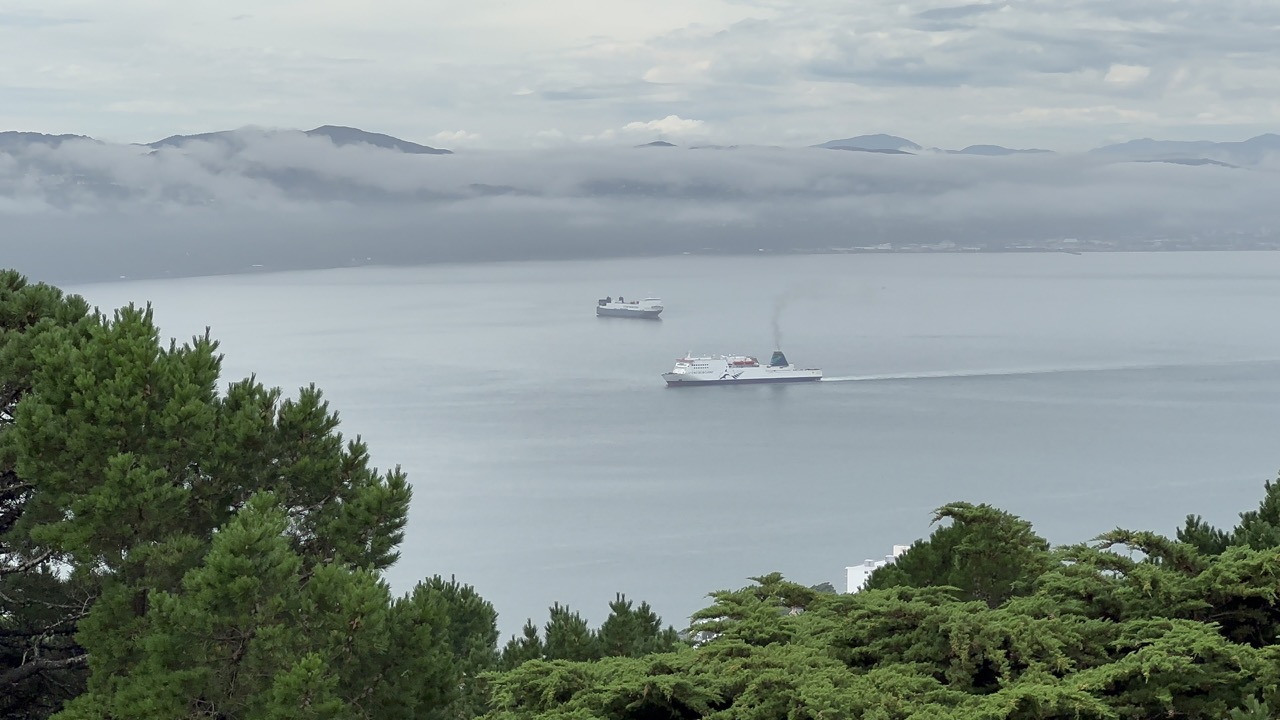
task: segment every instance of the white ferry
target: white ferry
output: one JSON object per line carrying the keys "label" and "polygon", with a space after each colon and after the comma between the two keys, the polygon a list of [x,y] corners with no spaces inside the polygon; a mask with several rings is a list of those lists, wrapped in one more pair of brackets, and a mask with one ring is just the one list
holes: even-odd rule
{"label": "white ferry", "polygon": [[788,362],[781,350],[774,352],[767,366],[760,364],[756,358],[749,356],[687,356],[676,361],[673,370],[662,375],[669,387],[816,381],[822,379],[822,370],[814,368],[798,368]]}
{"label": "white ferry", "polygon": [[598,300],[596,311],[597,316],[626,317],[652,319],[657,319],[664,309],[661,299],[651,297],[636,301],[625,301],[620,295],[616,300],[610,297]]}

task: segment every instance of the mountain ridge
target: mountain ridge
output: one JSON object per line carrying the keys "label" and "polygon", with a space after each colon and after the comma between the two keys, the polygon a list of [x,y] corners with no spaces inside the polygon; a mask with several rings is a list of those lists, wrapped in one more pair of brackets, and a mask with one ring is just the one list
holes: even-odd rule
{"label": "mountain ridge", "polygon": [[59,147],[62,143],[74,140],[83,140],[101,144],[102,142],[88,136],[71,134],[49,134],[38,132],[9,130],[11,131],[0,131],[0,149],[36,144],[45,145],[51,147]]}
{"label": "mountain ridge", "polygon": [[348,126],[324,125],[309,130],[279,129],[267,130],[251,127],[186,135],[174,135],[142,145],[156,150],[168,147],[180,147],[190,142],[218,142],[240,146],[242,133],[255,131],[270,135],[278,133],[299,132],[309,137],[325,137],[337,147],[363,144],[408,154],[452,154],[451,150],[424,145],[381,133],[372,132]]}

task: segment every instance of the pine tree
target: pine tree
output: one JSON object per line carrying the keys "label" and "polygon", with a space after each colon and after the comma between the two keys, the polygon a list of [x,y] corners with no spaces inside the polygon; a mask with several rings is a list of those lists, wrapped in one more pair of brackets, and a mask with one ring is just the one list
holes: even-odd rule
{"label": "pine tree", "polygon": [[1232,534],[1214,527],[1206,522],[1198,515],[1189,515],[1186,519],[1184,527],[1177,530],[1176,535],[1177,540],[1195,547],[1204,554],[1213,555],[1221,554],[1228,547],[1232,544]]}
{"label": "pine tree", "polygon": [[511,637],[502,650],[497,666],[507,671],[532,660],[589,660],[604,657],[639,657],[653,653],[672,651],[680,645],[680,634],[672,627],[662,628],[662,620],[645,601],[637,607],[619,592],[610,604],[610,614],[595,632],[579,614],[557,603],[550,608],[549,619],[545,626],[545,641],[531,619],[527,621],[520,637]]}
{"label": "pine tree", "polygon": [[[252,715],[264,708],[277,673],[293,666],[301,639],[293,631],[293,621],[301,611],[314,616],[314,608],[305,608],[300,594],[302,563],[283,535],[287,521],[266,493],[254,499],[217,533],[203,562],[185,574],[178,589],[151,593],[145,623],[141,622],[139,657],[126,673],[102,677],[95,673],[91,692],[73,702],[62,717],[74,718],[206,715],[232,718]],[[95,649],[115,641],[122,621],[107,614],[108,609],[131,615],[131,608],[112,607],[103,601],[82,629],[86,645]]]}
{"label": "pine tree", "polygon": [[638,607],[632,608],[632,602],[619,592],[610,604],[610,614],[601,625],[597,633],[598,650],[602,656],[638,657],[657,652],[670,652],[678,643],[678,635],[674,628],[663,629],[661,620],[647,603],[643,601]]}
{"label": "pine tree", "polygon": [[1264,482],[1264,495],[1257,509],[1239,513],[1239,523],[1230,530],[1221,530],[1207,523],[1198,515],[1187,515],[1184,527],[1178,530],[1176,536],[1178,541],[1192,545],[1206,555],[1219,555],[1231,546],[1245,546],[1260,550],[1280,547],[1280,481],[1269,481]]}
{"label": "pine tree", "polygon": [[[0,345],[0,358],[19,357],[0,377],[13,409],[0,425],[0,488],[21,494],[17,503],[0,494],[5,519],[14,518],[0,538],[0,563],[61,560],[70,572],[56,576],[19,567],[27,591],[82,593],[74,614],[44,619],[24,615],[7,598],[0,619],[0,638],[7,637],[10,623],[46,623],[80,642],[62,649],[44,632],[45,657],[0,670],[0,680],[55,679],[51,672],[89,662],[88,690],[67,707],[64,717],[95,718],[148,716],[430,718],[465,717],[483,704],[483,685],[474,679],[495,661],[496,628],[494,611],[468,587],[433,579],[404,598],[393,598],[380,573],[397,559],[411,492],[401,470],[377,471],[361,439],[345,440],[319,389],[307,387],[291,400],[249,378],[218,394],[221,357],[208,333],[183,345],[161,346],[150,308],[131,306],[77,322],[72,308],[63,322],[40,321],[19,340]],[[69,684],[63,696],[48,694],[41,717],[81,690]],[[27,695],[42,694],[42,687],[26,682]]]}
{"label": "pine tree", "polygon": [[99,317],[82,339],[63,329],[45,333],[32,351],[38,368],[33,377],[33,392],[20,403],[12,432],[4,437],[19,476],[29,479],[36,489],[20,529],[36,542],[47,544],[80,568],[98,575],[102,585],[88,620],[114,618],[120,637],[93,652],[93,675],[103,677],[126,672],[140,659],[133,640],[146,613],[149,590],[175,588],[183,573],[199,561],[212,528],[196,526],[185,512],[202,451],[212,443],[216,424],[215,388],[220,360],[208,335],[187,345],[162,350],[150,310],[131,307],[118,311],[112,319]]}
{"label": "pine tree", "polygon": [[539,660],[545,658],[545,647],[540,637],[538,628],[531,619],[528,619],[522,630],[522,635],[518,638],[513,636],[506,644],[501,653],[499,666],[504,669],[509,670],[519,666],[530,660]]}
{"label": "pine tree", "polygon": [[579,661],[598,658],[598,645],[596,636],[590,629],[586,620],[566,606],[555,603],[550,609],[550,618],[545,626],[544,637],[545,658],[549,660],[568,660]]}
{"label": "pine tree", "polygon": [[66,558],[54,548],[31,538],[25,528],[33,522],[28,516],[37,492],[35,484],[19,474],[6,437],[12,432],[18,406],[31,392],[33,377],[39,366],[32,351],[46,333],[64,332],[71,336],[82,336],[92,321],[87,304],[79,296],[68,296],[48,285],[30,282],[14,270],[0,270],[0,716],[17,720],[37,720],[47,717],[84,688],[87,656],[74,637],[77,622],[97,592],[95,579],[88,573],[68,574],[56,570]]}
{"label": "pine tree", "polygon": [[1245,546],[1258,550],[1280,548],[1280,481],[1267,481],[1264,485],[1264,496],[1257,509],[1241,513],[1240,521],[1232,534],[1232,544]]}
{"label": "pine tree", "polygon": [[[477,594],[472,587],[459,583],[452,576],[447,582],[441,576],[434,576],[419,585],[411,596],[425,595],[438,604],[444,617],[444,638],[441,644],[453,664],[453,671],[444,679],[454,684],[442,694],[445,700],[436,704],[442,709],[434,715],[418,715],[423,718],[470,718],[483,713],[487,700],[487,689],[482,677],[497,666],[497,614],[492,605]],[[419,648],[427,643],[419,642]]]}

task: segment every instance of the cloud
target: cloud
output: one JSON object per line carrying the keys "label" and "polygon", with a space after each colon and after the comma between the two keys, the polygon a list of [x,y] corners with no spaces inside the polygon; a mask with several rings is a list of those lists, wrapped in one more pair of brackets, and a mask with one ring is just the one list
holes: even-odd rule
{"label": "cloud", "polygon": [[529,143],[532,148],[539,149],[558,147],[564,147],[571,144],[573,141],[570,137],[560,130],[552,128],[533,132],[530,137]]}
{"label": "cloud", "polygon": [[435,145],[441,146],[473,145],[481,140],[481,135],[461,130],[454,131],[444,131],[438,132],[430,137],[430,142]]}
{"label": "cloud", "polygon": [[1112,64],[1108,70],[1104,77],[1104,81],[1120,84],[1130,84],[1139,82],[1146,79],[1150,74],[1150,68],[1144,66],[1136,65]]}
{"label": "cloud", "polygon": [[693,135],[704,135],[706,130],[704,122],[700,120],[683,118],[673,114],[660,119],[648,121],[635,121],[628,123],[621,128],[623,132],[638,134],[657,134],[661,136],[679,137]]}
{"label": "cloud", "polygon": [[[368,146],[335,146],[326,139],[291,131],[245,128],[229,138],[161,149],[77,141],[0,150],[0,258],[35,277],[63,282],[135,277],[342,266],[346,264],[539,259],[701,251],[783,251],[895,242],[1005,242],[1058,236],[1115,238],[1251,233],[1280,226],[1280,157],[1249,168],[1120,162],[1094,155],[1051,155],[993,158],[938,154],[892,156],[801,148],[649,149],[565,145],[521,152],[474,150],[452,156],[406,155]],[[640,125],[697,129],[687,118],[675,115]],[[1061,109],[1048,108],[1024,121],[1055,122]],[[1096,118],[1069,118],[1074,122],[1108,122],[1116,111],[1102,109]],[[564,132],[546,131],[546,142],[565,142]]]}
{"label": "cloud", "polygon": [[917,12],[915,18],[926,20],[940,20],[944,21],[965,19],[989,13],[1005,10],[1010,5],[1006,3],[997,3],[993,2],[955,6],[948,6],[931,8]]}
{"label": "cloud", "polygon": [[[1017,123],[1027,107],[1087,108],[1115,103],[1122,96],[1130,118],[1156,118],[1148,124],[1120,119],[1114,129],[1138,136],[1161,132],[1183,136],[1206,132],[1218,139],[1240,132],[1240,126],[1212,125],[1199,115],[1204,107],[1231,96],[1250,133],[1264,132],[1280,124],[1280,110],[1268,98],[1280,89],[1280,57],[1272,48],[1271,29],[1280,23],[1280,9],[1241,2],[1183,4],[1172,14],[1165,3],[1141,2],[1119,4],[1078,0],[1058,3],[1030,0],[1018,3],[955,4],[878,2],[840,5],[826,2],[774,5],[774,16],[742,21],[723,29],[675,32],[654,45],[654,55],[699,52],[708,65],[690,97],[707,97],[704,103],[691,105],[691,112],[715,119],[720,136],[744,141],[746,118],[757,127],[769,127],[769,117],[787,118],[791,127],[807,128],[813,141],[876,131],[912,136],[932,145],[1000,141],[982,137],[987,118],[1001,118],[1004,128],[1016,127],[1026,144],[1052,146],[1072,137],[1068,150],[1101,142],[1091,123],[1075,123],[1069,113],[1051,127]],[[815,90],[831,100],[825,105],[806,101]],[[956,116],[972,118],[972,122],[956,122]],[[1253,76],[1254,68],[1273,74]]]}
{"label": "cloud", "polygon": [[709,59],[694,57],[664,57],[659,64],[645,71],[642,76],[643,80],[650,83],[665,84],[695,81],[702,79],[711,67],[712,63]]}
{"label": "cloud", "polygon": [[[0,17],[0,37],[10,57],[6,85],[0,87],[0,126],[81,133],[130,141],[255,124],[288,128],[340,123],[413,138],[423,116],[437,128],[464,128],[488,147],[529,148],[536,128],[556,127],[574,139],[671,113],[704,120],[709,142],[769,144],[793,137],[806,144],[868,132],[891,132],[928,145],[957,146],[992,141],[1067,149],[1091,146],[1112,135],[1230,138],[1280,127],[1280,54],[1274,51],[1280,5],[1243,0],[1170,4],[1162,0],[1030,0],[970,3],[941,0],[710,0],[694,3],[660,0],[641,6],[616,0],[570,0],[554,14],[532,0],[480,0],[446,6],[387,0],[372,14],[355,5],[319,0],[299,14],[286,5],[231,0],[216,7],[123,0],[103,5],[74,0],[60,21],[32,1]],[[1024,119],[1027,108],[1088,108],[1108,105],[1127,111],[1105,128],[1066,112],[1047,126]],[[987,135],[994,125],[1011,134],[1001,139]]]}
{"label": "cloud", "polygon": [[580,136],[579,141],[583,143],[612,143],[616,141],[618,133],[615,129],[607,129],[597,134],[589,134]]}

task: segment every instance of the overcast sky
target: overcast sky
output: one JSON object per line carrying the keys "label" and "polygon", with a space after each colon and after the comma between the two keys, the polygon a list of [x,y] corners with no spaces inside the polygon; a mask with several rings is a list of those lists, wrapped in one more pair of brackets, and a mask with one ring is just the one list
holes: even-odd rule
{"label": "overcast sky", "polygon": [[527,148],[570,143],[697,142],[799,145],[867,133],[888,132],[928,146],[961,147],[978,142],[1073,151],[1133,138],[1239,140],[1280,127],[1280,3],[1255,0],[1040,0],[962,4],[925,0],[371,0],[227,0],[197,3],[148,0],[11,0],[0,6],[0,129],[82,133],[113,141],[147,142],[167,135],[251,126],[308,128],[323,124],[350,125],[444,147]]}

